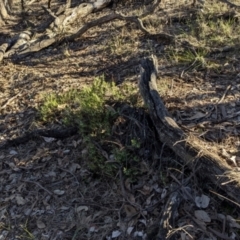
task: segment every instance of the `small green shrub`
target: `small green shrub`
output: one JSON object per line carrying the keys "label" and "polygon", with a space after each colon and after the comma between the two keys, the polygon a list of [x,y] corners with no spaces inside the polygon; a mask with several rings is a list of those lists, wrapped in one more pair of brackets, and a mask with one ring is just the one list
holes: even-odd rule
{"label": "small green shrub", "polygon": [[83,138],[83,142],[87,150],[87,160],[89,169],[96,173],[111,176],[115,176],[117,171],[122,168],[125,175],[129,177],[134,176],[138,173],[138,169],[135,166],[139,160],[137,156],[127,148],[130,147],[139,148],[141,143],[134,139],[131,142],[131,146],[125,146],[126,148],[122,149],[116,148],[115,144],[108,144],[107,149],[108,155],[112,155],[115,161],[110,161],[103,155],[104,147],[103,141],[111,139],[112,129],[115,119],[119,116],[118,112],[108,105],[109,103],[120,102],[127,102],[131,105],[136,106],[138,102],[138,91],[136,87],[128,83],[118,86],[113,83],[109,83],[105,81],[103,76],[95,79],[91,86],[84,86],[82,90],[73,90],[60,94],[53,94],[46,96],[42,105],[40,108],[40,114],[41,118],[44,122],[57,120],[66,125],[78,125]]}

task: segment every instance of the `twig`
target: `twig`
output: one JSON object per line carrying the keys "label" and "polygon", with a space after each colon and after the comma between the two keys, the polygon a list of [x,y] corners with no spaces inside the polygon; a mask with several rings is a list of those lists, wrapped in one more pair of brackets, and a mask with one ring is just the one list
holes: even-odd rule
{"label": "twig", "polygon": [[170,177],[177,183],[178,183],[179,186],[181,186],[181,189],[188,197],[190,199],[194,202],[194,199],[193,198],[189,193],[183,186],[179,181],[174,175],[170,173]]}
{"label": "twig", "polygon": [[184,69],[183,70],[180,75],[180,78],[182,78],[185,72],[191,68],[192,67],[193,67],[197,60],[196,58],[191,64],[192,65],[190,65]]}
{"label": "twig", "polygon": [[0,63],[2,61],[4,54],[9,46],[9,43],[5,43],[1,45],[0,48]]}
{"label": "twig", "polygon": [[141,205],[140,205],[136,203],[134,203],[131,201],[129,199],[126,192],[123,181],[123,176],[121,168],[119,171],[120,181],[122,194],[125,200],[131,205],[138,209],[142,216],[145,218],[144,214],[142,214],[142,210]]}
{"label": "twig", "polygon": [[71,0],[67,0],[66,3],[65,9],[66,8],[67,9],[71,7]]}
{"label": "twig", "polygon": [[230,89],[231,89],[232,85],[230,83],[230,86],[229,84],[227,88],[226,88],[222,97],[217,103],[218,104],[219,104],[223,101],[227,94]]}
{"label": "twig", "polygon": [[96,203],[92,203],[88,201],[89,202],[79,202],[77,201],[78,199],[79,198],[75,199],[77,198],[73,199],[72,198],[71,202],[76,201],[78,206],[82,206],[86,205],[87,206],[91,206],[100,208],[104,208],[112,211],[118,211],[119,209],[110,208]]}
{"label": "twig", "polygon": [[230,176],[224,173],[231,170],[224,157],[222,157],[217,149],[211,148],[207,148],[207,142],[197,137],[193,134],[187,133],[181,129],[170,115],[166,107],[157,90],[153,88],[154,84],[152,82],[156,79],[153,60],[149,57],[142,60],[142,71],[139,86],[141,92],[144,100],[147,104],[152,121],[156,129],[160,142],[166,142],[167,146],[173,150],[182,160],[184,164],[192,168],[198,168],[202,171],[197,172],[200,177],[205,177],[211,181],[224,191],[229,197],[237,202],[239,201],[240,191],[237,185],[240,178],[234,177],[236,184],[228,185],[230,184],[224,185],[222,184],[230,180]]}
{"label": "twig", "polygon": [[240,6],[230,2],[227,0],[219,0],[224,3],[225,3],[231,7],[232,8],[240,8]]}
{"label": "twig", "polygon": [[36,0],[29,0],[31,1],[24,3],[28,6],[34,3]]}
{"label": "twig", "polygon": [[[181,227],[174,229],[170,230],[166,237],[168,238],[166,239],[172,239],[171,236],[173,236],[175,233],[183,231],[189,236],[189,239],[193,239],[193,236],[186,230],[185,229],[185,228],[188,229],[191,227],[194,228],[194,226],[190,224],[186,225],[185,225]],[[173,239],[175,239],[174,237]]]}
{"label": "twig", "polygon": [[21,91],[14,96],[9,99],[8,99],[6,103],[0,107],[0,111],[1,110],[5,108],[15,99],[22,93],[23,93],[23,90]]}
{"label": "twig", "polygon": [[183,207],[183,210],[187,216],[195,222],[195,225],[196,223],[198,227],[209,237],[211,237],[210,233],[207,231],[206,230],[202,225],[203,224],[200,224],[198,220],[187,212]]}
{"label": "twig", "polygon": [[50,195],[55,197],[54,194],[47,189],[43,187],[40,183],[34,181],[24,180],[23,181],[23,182],[30,183],[32,183],[38,186],[45,191]]}
{"label": "twig", "polygon": [[221,239],[228,240],[232,240],[232,238],[227,236],[225,235],[227,234],[223,234],[217,231],[210,227],[207,228],[207,229]]}
{"label": "twig", "polygon": [[[175,41],[175,37],[171,35],[164,33],[152,34],[145,28],[141,19],[142,18],[156,11],[157,7],[162,0],[156,0],[155,2],[146,12],[139,16],[126,16],[120,13],[113,13],[102,17],[98,19],[87,23],[80,28],[75,28],[71,29],[71,36],[69,33],[59,34],[54,33],[52,38],[40,38],[35,41],[31,43],[31,45],[26,48],[22,50],[17,49],[11,52],[4,54],[4,57],[9,57],[11,56],[16,57],[16,60],[20,60],[24,58],[33,52],[37,52],[43,49],[48,47],[57,42],[59,43],[63,41],[71,41],[79,37],[91,28],[108,22],[117,19],[130,22],[134,22],[144,33],[150,37],[156,37],[164,40],[170,42]],[[78,16],[79,18],[87,15],[93,12],[101,9],[107,5],[110,2],[108,1],[103,2],[99,0],[99,3],[98,1],[91,5],[93,8],[91,7]],[[50,9],[43,7],[44,10],[54,18],[55,18],[55,23],[58,18]],[[60,21],[62,25],[69,16],[65,16],[65,18]],[[75,8],[72,9],[77,9],[77,11],[81,11],[81,6],[79,9]],[[18,54],[14,55],[15,51]],[[50,0],[47,2],[50,3]],[[62,26],[57,26],[60,27]]]}
{"label": "twig", "polygon": [[158,170],[161,171],[162,161],[162,156],[164,148],[166,144],[166,142],[164,142],[163,141],[162,146],[159,158],[158,159],[160,160],[160,164],[159,165]]}
{"label": "twig", "polygon": [[240,204],[239,204],[236,202],[220,194],[215,192],[216,191],[209,190],[209,191],[218,196],[222,198],[231,202],[239,207],[240,207]]}
{"label": "twig", "polygon": [[115,141],[105,140],[102,142],[110,143],[114,144],[120,147],[120,150],[124,148],[124,146],[120,143],[119,143]]}
{"label": "twig", "polygon": [[122,194],[125,199],[127,199],[127,196],[123,181],[123,176],[122,171],[119,167],[119,172],[120,182]]}
{"label": "twig", "polygon": [[58,17],[52,12],[50,8],[46,8],[45,6],[42,6],[43,10],[46,12],[55,19]]}
{"label": "twig", "polygon": [[146,12],[139,16],[140,17],[142,18],[147,16],[148,15],[153,13],[157,11],[157,8],[161,2],[161,0],[156,0],[155,3],[151,4],[150,8]]}
{"label": "twig", "polygon": [[80,184],[76,176],[70,171],[66,169],[59,167],[57,167],[57,168],[70,174],[74,177],[78,185],[80,185]]}
{"label": "twig", "polygon": [[35,206],[37,202],[37,199],[32,205],[29,212],[28,211],[28,216],[30,216],[30,214],[31,214],[33,209]]}

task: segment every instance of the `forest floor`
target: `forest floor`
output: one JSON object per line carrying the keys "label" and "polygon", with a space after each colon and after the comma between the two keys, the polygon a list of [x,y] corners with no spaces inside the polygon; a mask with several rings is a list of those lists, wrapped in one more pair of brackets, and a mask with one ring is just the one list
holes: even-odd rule
{"label": "forest floor", "polygon": [[[31,55],[20,61],[4,59],[0,66],[0,239],[92,239],[156,239],[162,212],[171,192],[181,188],[183,198],[174,218],[175,224],[169,233],[169,238],[175,234],[180,239],[240,239],[240,205],[225,198],[223,193],[210,182],[197,178],[192,170],[188,169],[175,154],[156,138],[156,132],[138,90],[139,64],[142,58],[153,54],[157,55],[159,68],[158,85],[160,94],[167,108],[177,123],[187,132],[192,132],[220,150],[228,163],[237,174],[240,166],[240,34],[240,11],[216,0],[207,0],[203,8],[197,6],[193,7],[191,2],[170,0],[163,2],[155,13],[142,19],[144,26],[152,33],[165,32],[176,37],[177,43],[171,43],[158,38],[149,38],[133,23],[116,20],[91,29],[78,39],[49,47]],[[47,7],[47,1],[38,1],[28,7],[27,15],[15,22],[11,21],[0,32],[0,45],[12,35],[41,24],[49,17],[41,8],[42,3]],[[85,22],[110,13],[115,8],[119,11],[129,15],[139,13],[144,10],[144,1],[127,0],[86,17]],[[70,128],[73,133],[61,138],[40,135],[39,130],[63,131]],[[61,3],[53,1],[52,10],[56,11]],[[238,4],[238,0],[230,2]],[[71,128],[77,126],[77,130]]]}

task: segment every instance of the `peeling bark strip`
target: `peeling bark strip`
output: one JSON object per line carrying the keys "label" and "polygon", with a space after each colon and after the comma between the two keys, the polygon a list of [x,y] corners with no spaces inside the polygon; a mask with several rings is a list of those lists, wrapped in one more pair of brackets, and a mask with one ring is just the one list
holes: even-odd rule
{"label": "peeling bark strip", "polygon": [[210,148],[208,143],[191,134],[186,134],[171,117],[166,108],[157,90],[156,80],[157,78],[157,60],[155,56],[146,58],[141,61],[141,76],[139,82],[140,91],[143,98],[148,107],[150,115],[158,133],[160,141],[166,143],[184,162],[187,165],[191,168],[198,169],[197,174],[202,178],[206,178],[216,185],[221,189],[225,191],[230,198],[238,203],[240,198],[240,185],[239,178],[233,178],[232,170],[226,162],[226,160],[222,158],[218,151],[211,147]]}

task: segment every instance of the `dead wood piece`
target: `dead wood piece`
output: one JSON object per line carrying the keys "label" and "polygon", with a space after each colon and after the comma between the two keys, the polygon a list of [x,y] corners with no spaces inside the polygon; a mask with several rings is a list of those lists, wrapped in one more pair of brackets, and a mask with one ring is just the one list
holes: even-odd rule
{"label": "dead wood piece", "polygon": [[119,13],[113,13],[102,17],[98,19],[85,24],[85,25],[80,28],[80,29],[70,36],[65,38],[68,41],[73,40],[79,37],[91,28],[117,19],[131,22],[135,22],[142,31],[149,37],[156,37],[160,39],[167,40],[170,42],[173,42],[175,38],[174,37],[174,36],[164,33],[152,34],[144,27],[142,22],[140,18],[137,16],[125,16]]}
{"label": "dead wood piece", "polygon": [[231,1],[225,0],[221,0],[219,1],[225,3],[232,8],[240,8],[240,5],[236,5],[236,4],[229,2]]}
{"label": "dead wood piece", "polygon": [[93,12],[100,10],[108,5],[112,0],[96,0],[98,1],[87,3],[83,3],[78,6],[74,8],[66,8],[62,14],[58,15],[54,14],[50,9],[42,8],[47,12],[54,18],[54,22],[50,24],[49,28],[40,36],[36,39],[31,39],[30,33],[28,38],[20,36],[18,42],[8,51],[4,55],[4,57],[9,57],[13,56],[14,60],[20,60],[24,58],[33,52],[37,52],[43,49],[48,47],[57,42],[59,43],[65,40],[70,41],[75,39],[80,36],[92,27],[101,25],[102,24],[117,19],[136,23],[141,30],[149,37],[158,38],[158,40],[171,42],[175,41],[174,36],[167,34],[163,33],[159,33],[154,35],[148,32],[148,30],[144,27],[142,22],[140,18],[152,13],[157,10],[157,8],[161,0],[155,0],[149,9],[140,16],[126,16],[120,13],[114,13],[100,18],[91,22],[87,23],[79,28],[79,23],[82,24],[81,22],[84,17]]}
{"label": "dead wood piece", "polygon": [[4,57],[9,57],[14,56],[15,59],[19,60],[34,52],[37,52],[57,42],[60,42],[64,40],[70,35],[74,33],[74,29],[71,25],[76,25],[77,22],[81,21],[84,17],[93,12],[100,10],[108,5],[112,0],[98,0],[91,3],[83,3],[78,6],[74,8],[66,8],[63,14],[58,16],[54,14],[51,10],[44,7],[42,8],[50,15],[55,19],[50,25],[48,29],[46,29],[45,33],[36,39],[31,39],[32,34],[28,31],[24,32],[20,34],[16,43],[11,48],[9,51],[5,52]]}
{"label": "dead wood piece", "polygon": [[47,8],[44,6],[42,6],[42,9],[55,19],[58,17],[54,14],[55,13],[50,10],[52,9]]}
{"label": "dead wood piece", "polygon": [[17,146],[21,144],[25,144],[26,143],[32,139],[35,139],[41,137],[49,137],[58,139],[62,139],[70,137],[78,133],[78,128],[76,127],[69,127],[71,128],[55,129],[41,129],[35,130],[31,132],[26,133],[24,136],[21,136],[14,139],[8,140],[2,143],[0,143],[0,149],[4,149],[8,147]]}
{"label": "dead wood piece", "polygon": [[23,50],[27,48],[28,48],[28,44],[30,39],[31,39],[32,33],[29,31],[25,31],[21,33],[15,38],[17,39],[12,41],[16,41],[15,42],[9,51],[8,51],[4,53],[4,57],[8,57],[13,55],[19,51]]}
{"label": "dead wood piece", "polygon": [[[23,93],[23,91],[21,91],[15,95],[7,100],[1,107],[0,105],[0,110],[5,109],[9,104]],[[0,59],[1,61],[1,57]]]}
{"label": "dead wood piece", "polygon": [[67,0],[66,3],[66,7],[65,5],[66,9],[67,9],[71,7],[71,0]]}
{"label": "dead wood piece", "polygon": [[76,7],[75,8],[71,8],[67,7],[62,15],[58,16],[52,25],[50,25],[51,28],[55,27],[60,28],[60,31],[63,27],[67,28],[66,27],[71,25],[80,20],[94,11],[96,11],[100,10],[108,5],[111,1],[112,0],[98,0],[98,1],[90,3],[83,3]]}
{"label": "dead wood piece", "polygon": [[0,63],[2,61],[4,54],[9,46],[9,44],[7,43],[5,43],[1,45],[0,48]]}
{"label": "dead wood piece", "polygon": [[[44,48],[48,47],[56,42],[60,42],[64,40],[71,41],[79,37],[85,33],[85,32],[91,28],[108,22],[117,19],[136,23],[141,30],[149,37],[157,38],[162,41],[175,42],[175,37],[171,35],[164,33],[153,34],[149,33],[147,29],[143,25],[141,19],[137,16],[125,16],[119,13],[113,13],[102,17],[98,19],[87,23],[81,27],[75,30],[71,28],[71,34],[66,34],[65,36],[61,36],[61,39],[58,38],[57,32],[62,31],[64,32],[63,28],[68,28],[65,26],[69,26],[73,19],[70,14],[68,18],[57,17],[55,21],[51,25],[49,34],[50,38],[45,38],[41,40],[33,42],[28,48],[24,50],[19,52],[15,57],[19,60],[24,58],[28,55],[34,52],[37,52]],[[87,11],[84,10],[81,14],[81,18],[82,17],[95,10],[100,8],[98,1],[94,3],[92,8],[87,4],[86,7]],[[109,1],[105,0],[103,7]],[[76,10],[76,12],[78,11],[80,10]],[[157,1],[160,2],[160,0]],[[62,30],[59,29],[62,28]],[[66,15],[61,15],[64,16]]]}
{"label": "dead wood piece", "polygon": [[[231,182],[230,181],[230,175],[225,173],[232,170],[224,158],[222,158],[219,152],[213,148],[209,148],[209,144],[191,134],[186,134],[171,117],[166,108],[157,90],[156,85],[157,74],[155,68],[156,57],[154,56],[150,58],[143,59],[141,63],[141,77],[139,83],[140,91],[144,100],[147,105],[153,122],[157,131],[159,139],[174,151],[184,162],[187,165],[191,168],[199,169],[197,173],[203,178],[205,178],[209,180],[220,188],[225,191],[228,196],[238,202],[240,198],[240,190],[235,183],[237,180]],[[229,184],[223,184],[227,182],[230,182]]]}
{"label": "dead wood piece", "polygon": [[181,202],[182,198],[179,191],[174,191],[170,196],[163,210],[161,217],[159,230],[157,236],[156,240],[163,240],[167,239],[171,240],[176,239],[175,236],[177,234],[172,234],[171,236],[171,230],[173,230],[175,226],[175,218],[177,217],[178,213],[178,208]]}
{"label": "dead wood piece", "polygon": [[49,14],[55,18],[54,22],[50,24],[49,28],[46,31],[47,35],[51,38],[52,38],[60,34],[64,36],[71,28],[71,26],[75,23],[80,21],[86,16],[93,12],[95,6],[91,3],[83,3],[78,6],[74,8],[69,8],[65,9],[64,13],[58,16],[57,16],[50,10],[44,9],[49,12]]}
{"label": "dead wood piece", "polygon": [[[25,58],[27,56],[32,53],[37,52],[52,45],[53,44],[57,41],[55,38],[48,38],[50,39],[45,39],[37,41],[34,42],[34,43],[24,50],[20,52],[14,54],[16,55],[10,55],[15,57],[13,58],[18,60]],[[10,56],[9,55],[7,51],[8,56],[7,54],[6,57]]]}

